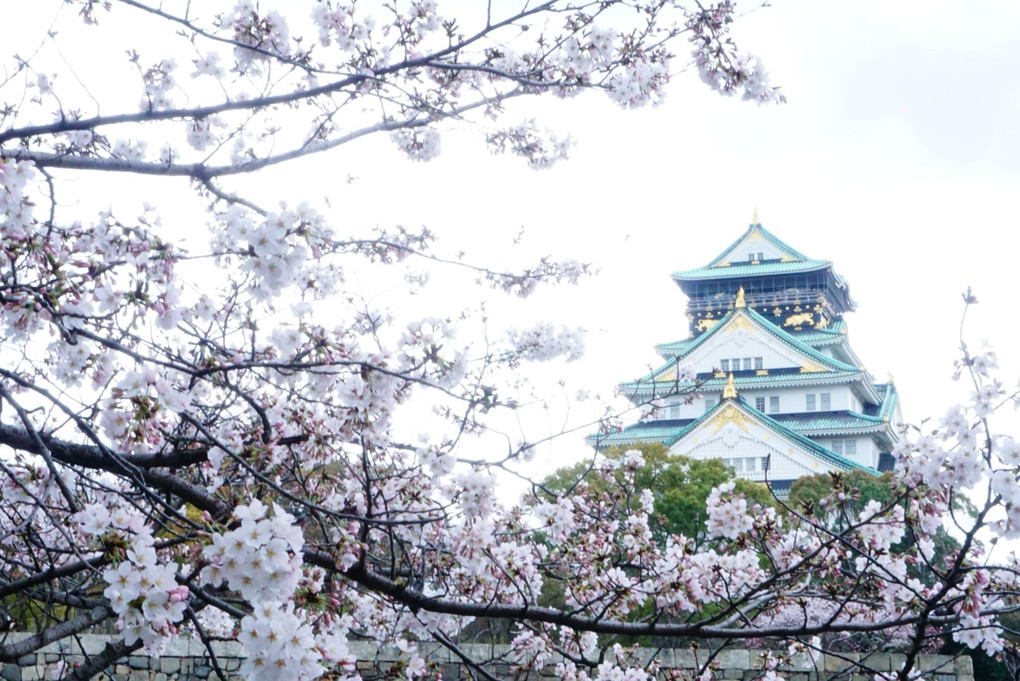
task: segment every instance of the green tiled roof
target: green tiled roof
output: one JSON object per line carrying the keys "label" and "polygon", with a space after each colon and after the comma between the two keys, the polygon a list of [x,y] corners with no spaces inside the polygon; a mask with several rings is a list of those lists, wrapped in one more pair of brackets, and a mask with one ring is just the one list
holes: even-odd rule
{"label": "green tiled roof", "polygon": [[806,261],[810,259],[784,242],[762,226],[760,222],[757,221],[749,225],[748,229],[725,249],[714,259],[709,263],[707,267],[712,267],[719,264],[726,255],[728,253],[745,239],[753,233],[757,233],[766,240],[789,257],[798,261]]}
{"label": "green tiled roof", "polygon": [[847,324],[842,320],[836,320],[830,324],[827,328],[821,329],[814,328],[798,332],[792,332],[791,335],[798,340],[808,345],[814,346],[816,344],[824,345],[835,341],[839,341],[845,335],[844,330]]}
{"label": "green tiled roof", "polygon": [[896,411],[899,397],[894,385],[892,382],[883,384],[875,384],[875,388],[881,397],[881,407],[878,417],[884,421],[891,421]]}
{"label": "green tiled roof", "polygon": [[[722,400],[710,410],[694,421],[684,421],[648,422],[635,424],[615,433],[602,437],[590,436],[588,441],[602,447],[630,444],[641,441],[661,442],[668,447],[672,445],[728,404],[730,400]],[[738,397],[737,402],[741,408],[768,428],[782,437],[792,441],[819,458],[845,470],[857,469],[877,474],[875,470],[870,467],[859,464],[837,454],[810,439],[778,420],[756,410]]]}
{"label": "green tiled roof", "polygon": [[736,308],[727,313],[715,326],[693,339],[689,339],[683,347],[683,352],[675,356],[665,364],[639,380],[647,382],[654,376],[668,369],[674,362],[677,357],[681,358],[689,354],[702,345],[710,342],[720,331],[731,317],[738,314],[745,314],[761,328],[774,337],[806,355],[816,362],[833,370],[858,373],[858,369],[828,356],[816,350],[808,344],[800,341],[797,337],[775,325],[762,315],[749,308]]}
{"label": "green tiled roof", "polygon": [[881,418],[862,414],[851,411],[815,413],[781,415],[775,415],[771,417],[786,427],[799,433],[812,435],[853,433],[858,432],[870,432],[883,429],[886,425]]}
{"label": "green tiled roof", "polygon": [[[864,373],[856,369],[838,371],[777,373],[766,375],[735,376],[735,385],[738,391],[746,389],[826,385],[851,382],[859,378],[865,377]],[[674,386],[674,381],[653,381],[648,377],[634,381],[622,383],[618,386],[625,396],[645,396],[662,391],[663,385]],[[727,381],[726,377],[713,377],[702,380],[700,390],[721,390]],[[680,388],[693,387],[693,384],[681,384]]]}
{"label": "green tiled roof", "polygon": [[688,346],[692,344],[697,339],[691,338],[687,338],[681,340],[660,344],[655,346],[656,352],[664,358],[669,359],[685,354]]}
{"label": "green tiled roof", "polygon": [[[758,223],[750,225],[746,231],[717,256],[706,266],[692,270],[677,272],[672,275],[675,280],[694,280],[710,278],[730,278],[811,271],[831,266],[830,261],[811,259],[794,249],[763,227]],[[736,247],[754,233],[771,244],[784,255],[781,261],[768,261],[755,264],[745,262],[727,263],[724,258]]]}
{"label": "green tiled roof", "polygon": [[[808,414],[771,415],[771,418],[786,429],[806,436],[864,434],[883,430],[887,425],[881,417],[870,416],[851,411]],[[607,435],[589,438],[593,443],[597,441],[600,446],[612,446],[618,444],[628,444],[637,441],[653,441],[671,445],[690,429],[691,420],[660,420],[634,424],[620,431]]]}
{"label": "green tiled roof", "polygon": [[[824,329],[812,329],[801,331],[786,331],[782,329],[785,333],[789,333],[792,338],[806,345],[814,348],[839,342],[845,337],[844,330],[847,324],[842,320],[837,320]],[[697,338],[687,338],[655,345],[656,352],[665,359],[672,359],[685,354]],[[765,321],[770,321],[764,316]]]}
{"label": "green tiled roof", "polygon": [[674,272],[671,277],[677,281],[709,279],[725,279],[815,271],[831,267],[831,262],[820,260],[809,260],[797,262],[768,261],[756,264],[743,262],[727,266],[704,267],[686,271]]}
{"label": "green tiled roof", "polygon": [[687,431],[691,421],[687,420],[674,420],[672,421],[653,421],[636,423],[621,430],[610,434],[588,436],[587,440],[592,444],[601,447],[607,447],[630,444],[637,442],[658,442],[669,446],[678,440],[681,435]]}
{"label": "green tiled roof", "polygon": [[862,470],[878,475],[877,470],[852,461],[818,444],[797,432],[785,427],[779,422],[769,416],[751,408],[744,404],[746,410],[756,416],[765,424],[781,435],[797,442],[821,458],[841,468]]}

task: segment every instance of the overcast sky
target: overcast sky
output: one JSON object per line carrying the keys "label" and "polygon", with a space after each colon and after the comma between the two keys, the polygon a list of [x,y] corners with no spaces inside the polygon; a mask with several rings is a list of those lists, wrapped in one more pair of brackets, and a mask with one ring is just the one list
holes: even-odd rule
{"label": "overcast sky", "polygon": [[[406,162],[387,140],[367,141],[330,157],[328,166],[296,164],[267,174],[265,181],[291,200],[329,196],[336,215],[353,230],[367,224],[426,224],[442,235],[441,249],[474,253],[476,261],[499,265],[522,227],[526,238],[510,258],[546,253],[595,261],[603,273],[580,287],[537,296],[524,312],[583,325],[589,330],[588,356],[569,370],[573,378],[601,391],[642,374],[656,361],[653,345],[686,336],[685,301],[669,274],[705,264],[745,230],[757,205],[763,226],[809,257],[829,259],[848,281],[859,310],[848,318],[851,344],[879,381],[893,373],[909,420],[940,414],[952,400],[950,380],[962,307],[960,293],[970,284],[981,301],[966,328],[975,345],[987,337],[999,350],[1008,377],[1020,372],[1020,325],[1016,320],[1020,154],[1020,3],[990,0],[982,3],[779,0],[740,19],[734,33],[743,48],[759,56],[790,101],[782,106],[759,106],[709,93],[692,73],[678,73],[663,106],[626,113],[598,94],[539,104],[517,112],[577,138],[570,160],[544,172],[529,171],[518,159],[486,156],[476,128],[445,132],[442,157],[426,165]],[[11,16],[22,3],[0,0],[0,15]],[[424,303],[441,307],[442,290]]]}
{"label": "overcast sky", "polygon": [[1020,363],[1020,325],[1016,319],[1020,153],[1020,3],[986,2],[979,9],[946,2],[820,2],[782,0],[742,18],[735,32],[742,46],[760,57],[790,100],[785,106],[764,106],[720,97],[701,87],[695,74],[678,74],[662,107],[625,113],[598,95],[542,107],[542,119],[578,139],[571,160],[545,172],[528,171],[512,159],[488,159],[469,144],[472,132],[444,136],[444,156],[427,166],[386,162],[375,167],[352,168],[360,192],[383,186],[400,200],[376,206],[375,218],[429,224],[459,243],[508,242],[524,226],[527,247],[595,260],[603,275],[580,289],[536,301],[535,309],[576,319],[590,330],[587,374],[602,387],[640,375],[655,358],[652,345],[685,336],[684,299],[669,273],[706,264],[746,228],[756,205],[764,226],[810,257],[829,259],[848,280],[859,310],[848,318],[851,343],[879,381],[894,375],[909,420],[941,414],[952,399],[951,375],[962,308],[960,294],[971,285],[980,300],[966,327],[973,345],[988,339],[999,349],[1012,388]]}

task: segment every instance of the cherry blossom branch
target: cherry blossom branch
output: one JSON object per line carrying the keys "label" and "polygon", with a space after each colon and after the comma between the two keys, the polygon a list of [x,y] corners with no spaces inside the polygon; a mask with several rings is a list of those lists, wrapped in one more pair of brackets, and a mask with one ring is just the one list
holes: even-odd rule
{"label": "cherry blossom branch", "polygon": [[[907,615],[876,622],[828,622],[818,625],[807,625],[800,627],[736,628],[652,622],[632,622],[581,616],[560,610],[526,604],[478,603],[460,602],[430,597],[403,584],[360,567],[355,567],[345,571],[344,575],[372,591],[385,594],[403,605],[416,610],[462,616],[534,621],[582,631],[629,636],[658,636],[668,638],[695,638],[731,640],[742,640],[773,637],[804,637],[830,632],[869,633],[924,622],[947,624],[957,622],[959,617],[952,615],[927,617]],[[328,555],[317,552],[306,552],[305,561],[324,569],[337,570],[338,567]]]}
{"label": "cherry blossom branch", "polygon": [[40,632],[32,634],[15,642],[9,643],[0,643],[0,662],[11,663],[16,662],[20,657],[66,637],[86,631],[113,616],[112,612],[106,605],[98,605],[72,619],[52,625]]}

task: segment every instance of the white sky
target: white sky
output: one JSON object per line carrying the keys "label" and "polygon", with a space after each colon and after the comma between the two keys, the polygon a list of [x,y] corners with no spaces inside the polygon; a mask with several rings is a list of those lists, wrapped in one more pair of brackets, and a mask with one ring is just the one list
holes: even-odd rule
{"label": "white sky", "polygon": [[[485,155],[476,128],[445,133],[443,156],[427,165],[405,162],[386,140],[364,142],[329,157],[328,166],[295,164],[266,175],[266,181],[288,200],[329,196],[339,222],[355,230],[366,224],[427,225],[441,234],[440,250],[470,252],[477,262],[499,265],[522,226],[526,241],[510,258],[546,253],[595,261],[603,273],[584,285],[535,297],[526,314],[580,324],[590,330],[587,357],[569,368],[573,381],[605,393],[657,363],[653,345],[686,336],[685,299],[670,278],[671,272],[704,265],[745,229],[756,205],[764,227],[810,257],[829,259],[848,281],[859,310],[848,318],[852,346],[879,381],[894,374],[908,421],[939,414],[953,400],[951,380],[963,291],[970,284],[981,301],[967,327],[973,345],[987,338],[999,349],[1007,378],[1019,373],[1020,326],[1014,314],[1020,163],[1020,3],[988,0],[978,7],[946,2],[776,0],[775,5],[741,18],[735,32],[741,46],[759,56],[790,100],[787,105],[762,107],[712,94],[691,73],[678,75],[663,106],[627,113],[597,95],[531,105],[523,113],[577,138],[570,160],[548,171],[533,172],[517,159]],[[0,16],[11,17],[23,3],[0,0]],[[544,453],[554,466],[578,444]],[[441,289],[423,305],[442,307]]]}
{"label": "white sky", "polygon": [[483,157],[471,132],[444,138],[444,156],[429,165],[399,164],[395,153],[372,166],[341,167],[339,174],[355,173],[357,191],[383,190],[374,217],[431,226],[477,254],[486,241],[504,249],[523,225],[527,244],[537,252],[592,259],[603,268],[598,280],[533,302],[535,313],[573,320],[589,329],[588,354],[579,369],[600,392],[640,375],[656,360],[652,345],[686,336],[685,300],[669,274],[706,264],[745,229],[757,204],[763,225],[809,257],[829,259],[848,281],[859,310],[848,318],[851,344],[878,381],[894,375],[909,422],[941,414],[959,392],[950,379],[956,354],[963,292],[969,284],[982,302],[971,311],[966,331],[972,347],[987,339],[997,348],[1011,388],[1019,371],[1020,324],[1015,317],[1020,161],[1020,4],[990,1],[974,12],[947,2],[825,2],[781,0],[742,19],[736,33],[742,47],[760,56],[790,100],[785,106],[761,106],[717,96],[703,88],[694,73],[677,76],[666,102],[658,108],[626,113],[597,95],[543,107],[543,117],[554,129],[570,131],[578,141],[570,161],[537,173],[511,159]]}

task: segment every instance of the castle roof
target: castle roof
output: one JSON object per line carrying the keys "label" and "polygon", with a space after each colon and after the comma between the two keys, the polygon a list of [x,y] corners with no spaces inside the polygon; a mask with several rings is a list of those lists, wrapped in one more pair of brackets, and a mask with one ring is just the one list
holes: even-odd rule
{"label": "castle roof", "polygon": [[[736,307],[709,330],[692,339],[672,345],[678,352],[672,355],[668,361],[645,376],[633,381],[620,384],[621,390],[630,398],[642,398],[674,392],[688,384],[677,384],[677,365],[700,348],[713,346],[717,337],[732,332],[733,328],[743,328],[783,344],[799,356],[801,365],[784,370],[764,372],[735,372],[741,389],[821,385],[860,382],[867,397],[875,403],[879,403],[879,395],[871,384],[870,377],[862,369],[831,357],[815,349],[812,345],[822,340],[828,341],[831,335],[814,332],[807,339],[815,342],[810,344],[801,340],[802,334],[794,334],[779,327],[749,307]],[[699,389],[704,391],[721,390],[725,377],[706,375],[697,377]]]}
{"label": "castle roof", "polygon": [[[809,258],[791,247],[767,230],[759,222],[750,225],[745,233],[740,236],[709,263],[703,267],[674,273],[673,278],[678,281],[702,279],[747,277],[785,273],[813,271],[830,267],[832,262]],[[749,250],[757,250],[759,242],[765,242],[773,246],[779,257],[770,259],[772,261],[754,264],[747,262],[744,257],[737,257]]]}
{"label": "castle roof", "polygon": [[[743,283],[748,293],[760,294],[753,283],[777,278],[786,279],[788,275],[806,275],[810,281],[807,289],[816,293],[825,292],[837,315],[855,308],[846,280],[834,272],[831,261],[810,258],[785,243],[762,226],[755,216],[753,222],[741,236],[705,266],[690,270],[676,272],[672,275],[675,282],[690,296],[703,296],[711,282],[718,282],[722,291],[734,292],[734,287]],[[792,288],[801,288],[793,284]]]}
{"label": "castle roof", "polygon": [[[846,323],[842,320],[836,320],[825,329],[811,328],[799,331],[786,331],[792,338],[801,343],[815,349],[845,342],[846,330]],[[698,337],[690,337],[656,345],[655,349],[658,354],[665,359],[673,359],[685,355],[694,343],[698,341]]]}
{"label": "castle roof", "polygon": [[[743,414],[766,428],[779,437],[796,445],[821,460],[842,470],[861,470],[876,474],[876,470],[848,459],[815,442],[797,430],[795,420],[774,418],[755,409],[738,396],[732,399],[725,399],[696,419],[688,420],[641,422],[607,435],[591,436],[587,440],[600,448],[644,442],[659,442],[669,447],[702,425],[710,422],[722,411],[732,406],[738,407]],[[851,427],[858,424],[876,425],[875,420],[860,414],[848,412],[835,415],[820,415],[817,423],[807,425],[824,425],[826,417],[830,426],[842,423],[847,426],[847,430],[834,430],[833,435],[852,434]]]}

